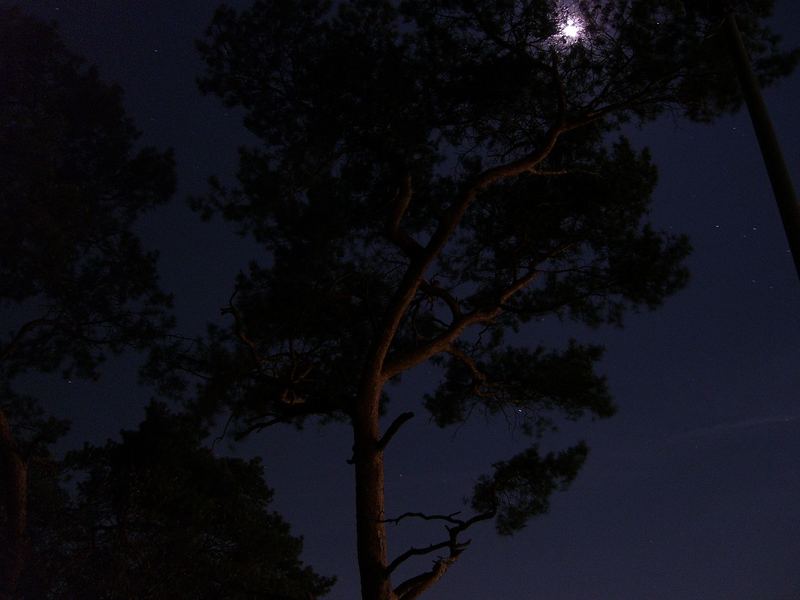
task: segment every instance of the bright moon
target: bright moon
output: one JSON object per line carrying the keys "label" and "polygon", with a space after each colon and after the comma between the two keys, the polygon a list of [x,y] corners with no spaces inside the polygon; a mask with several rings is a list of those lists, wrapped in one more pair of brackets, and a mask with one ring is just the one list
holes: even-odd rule
{"label": "bright moon", "polygon": [[581,33],[581,27],[572,19],[568,19],[565,24],[561,28],[561,34],[566,37],[571,39],[575,39],[579,37]]}

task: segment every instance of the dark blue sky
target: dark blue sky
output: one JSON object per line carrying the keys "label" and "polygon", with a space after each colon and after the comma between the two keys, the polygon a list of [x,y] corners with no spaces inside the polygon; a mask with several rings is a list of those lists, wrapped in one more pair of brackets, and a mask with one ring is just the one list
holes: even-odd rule
{"label": "dark blue sky", "polygon": [[[657,226],[690,234],[694,247],[691,285],[657,312],[630,316],[624,329],[590,331],[546,322],[523,332],[526,340],[562,344],[570,335],[607,345],[603,366],[621,411],[611,421],[572,425],[551,441],[555,447],[584,437],[592,449],[588,463],[570,491],[554,498],[551,512],[511,539],[497,537],[489,527],[474,533],[472,545],[429,596],[436,599],[581,600],[795,600],[800,598],[800,339],[800,290],[748,117],[744,113],[704,127],[665,119],[632,134],[637,143],[650,146],[661,175],[652,214]],[[30,0],[22,5],[36,14],[58,21],[67,44],[124,88],[127,109],[143,132],[144,143],[175,147],[180,189],[172,205],[145,219],[140,228],[149,246],[161,249],[164,286],[175,293],[181,331],[193,335],[227,303],[233,276],[258,250],[220,221],[204,224],[185,207],[185,196],[203,191],[207,175],[232,176],[238,145],[250,141],[237,112],[227,113],[216,99],[200,97],[193,82],[201,67],[192,43],[209,21],[215,1]],[[319,430],[312,426],[303,432],[273,428],[248,442],[244,451],[263,455],[269,484],[277,489],[275,506],[306,540],[305,558],[321,572],[340,576],[330,599],[357,597],[351,470],[349,430],[339,426]],[[525,440],[502,423],[476,423],[444,434],[420,415],[397,435],[387,457],[388,514],[414,510],[448,513],[459,509],[476,476],[523,445]],[[129,357],[111,362],[100,383],[33,382],[54,410],[75,420],[70,443],[113,436],[119,428],[136,426],[150,391],[135,386],[135,367]],[[800,176],[800,73],[765,93],[796,185]],[[790,46],[800,44],[800,6],[793,0],[777,0],[776,28]],[[441,532],[390,528],[393,553],[439,540]],[[420,370],[395,395],[392,411],[416,404],[431,375]],[[416,567],[427,568],[431,559],[423,557]]]}

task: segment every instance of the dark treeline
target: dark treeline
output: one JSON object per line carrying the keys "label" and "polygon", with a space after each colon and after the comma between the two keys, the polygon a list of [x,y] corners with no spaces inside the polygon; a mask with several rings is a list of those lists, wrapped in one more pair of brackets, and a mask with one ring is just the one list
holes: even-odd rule
{"label": "dark treeline", "polygon": [[304,599],[322,594],[334,583],[300,563],[301,540],[291,535],[287,523],[269,508],[273,492],[264,481],[260,461],[216,457],[209,449],[203,424],[197,416],[173,414],[164,404],[151,403],[139,430],[122,432],[122,440],[97,447],[88,445],[57,460],[49,448],[69,428],[66,422],[49,417],[42,406],[17,383],[24,374],[57,372],[66,377],[99,378],[105,356],[150,347],[173,330],[169,296],[160,291],[154,253],[144,250],[130,227],[140,214],[170,199],[174,190],[174,162],[171,152],[136,147],[138,132],[122,109],[120,88],[101,81],[96,71],[66,49],[54,28],[13,9],[0,9],[0,261],[0,298],[4,311],[0,373],[0,457],[2,496],[0,507],[0,598],[48,599],[245,598]]}

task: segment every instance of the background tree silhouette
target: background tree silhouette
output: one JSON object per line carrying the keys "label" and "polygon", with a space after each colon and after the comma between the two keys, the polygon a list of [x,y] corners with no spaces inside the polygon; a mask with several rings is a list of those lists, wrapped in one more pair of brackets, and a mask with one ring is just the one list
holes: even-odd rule
{"label": "background tree silhouette", "polygon": [[[65,377],[96,377],[104,355],[150,342],[171,323],[166,311],[171,300],[158,289],[154,253],[145,252],[129,227],[140,213],[170,198],[174,185],[172,154],[148,148],[133,151],[138,132],[122,110],[120,89],[102,82],[95,71],[65,49],[53,27],[24,16],[17,8],[1,8],[0,13],[0,180],[0,302],[8,320],[0,339],[0,459],[3,491],[0,596],[11,597],[24,562],[25,540],[27,462],[43,436],[46,440],[64,426],[36,417],[35,401],[16,388],[14,382],[22,373],[63,371]],[[33,423],[47,426],[31,432],[25,428]]]}
{"label": "background tree silhouette", "polygon": [[[238,187],[230,189],[213,180],[210,194],[194,203],[206,216],[219,212],[264,245],[265,255],[239,278],[229,307],[231,330],[214,329],[192,349],[166,349],[154,357],[151,374],[173,391],[187,390],[186,373],[201,376],[193,407],[208,414],[228,411],[240,437],[281,421],[299,424],[312,415],[349,421],[353,428],[358,553],[363,599],[415,598],[431,587],[467,547],[460,534],[477,522],[494,518],[499,532],[510,533],[547,508],[548,495],[572,481],[587,452],[583,444],[542,457],[536,445],[505,462],[476,484],[471,502],[474,516],[428,515],[410,511],[391,520],[418,518],[443,521],[448,533],[443,541],[411,549],[390,560],[387,555],[383,454],[415,404],[390,405],[387,385],[428,360],[443,367],[442,382],[423,402],[440,426],[461,423],[473,414],[507,415],[535,439],[563,417],[608,416],[614,411],[604,379],[593,371],[602,349],[573,342],[556,349],[516,347],[507,334],[550,314],[592,325],[619,324],[626,309],[655,306],[685,283],[686,239],[655,231],[646,224],[647,205],[657,176],[646,151],[635,151],[618,132],[623,122],[650,120],[669,110],[701,122],[738,107],[741,100],[721,41],[715,4],[648,0],[603,3],[428,1],[328,3],[308,0],[301,2],[257,2],[241,13],[220,7],[200,48],[208,67],[200,87],[245,110],[245,126],[263,141],[260,147],[242,149]],[[741,26],[763,84],[791,71],[797,55],[780,53],[775,36],[762,25],[773,2],[745,2]],[[391,573],[406,561],[442,550],[432,568],[393,586]],[[566,11],[581,22],[583,38],[569,43],[558,32]],[[381,417],[392,408],[395,417],[382,432]]]}
{"label": "background tree silhouette", "polygon": [[[145,420],[136,431],[122,431],[122,442],[109,441],[102,447],[86,445],[82,450],[70,453],[61,466],[51,461],[38,461],[31,494],[31,560],[21,587],[28,598],[146,598],[306,600],[326,593],[334,580],[318,576],[298,560],[303,541],[290,535],[288,524],[277,514],[268,510],[273,492],[266,486],[260,461],[217,457],[201,442],[206,435],[196,419],[170,413],[163,404],[150,403]],[[58,477],[71,476],[78,490],[71,494]]]}
{"label": "background tree silhouette", "polygon": [[35,398],[25,392],[25,375],[61,371],[64,377],[97,378],[106,355],[148,347],[171,330],[170,297],[159,290],[155,252],[146,252],[131,229],[139,215],[170,198],[175,184],[172,152],[135,147],[139,133],[123,111],[121,89],[106,83],[63,45],[55,28],[12,8],[0,8],[0,210],[0,299],[4,321],[0,347],[0,526],[0,598],[245,598],[304,599],[324,594],[334,581],[319,576],[299,561],[302,540],[291,536],[286,522],[268,508],[273,492],[264,484],[260,462],[215,457],[200,441],[207,435],[195,419],[170,414],[162,404],[151,404],[139,431],[123,432],[123,440],[72,453],[64,463],[53,458],[49,446],[68,430],[68,422],[48,417]]}

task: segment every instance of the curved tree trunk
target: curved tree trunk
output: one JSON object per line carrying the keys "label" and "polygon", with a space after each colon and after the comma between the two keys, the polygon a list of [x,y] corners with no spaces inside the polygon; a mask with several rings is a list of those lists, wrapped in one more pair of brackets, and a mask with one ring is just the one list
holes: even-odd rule
{"label": "curved tree trunk", "polygon": [[0,408],[0,483],[2,490],[2,504],[5,514],[5,521],[2,525],[2,533],[0,539],[0,600],[12,600],[16,594],[16,590],[23,568],[27,548],[26,537],[27,511],[27,466],[19,452],[5,412]]}

